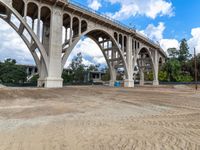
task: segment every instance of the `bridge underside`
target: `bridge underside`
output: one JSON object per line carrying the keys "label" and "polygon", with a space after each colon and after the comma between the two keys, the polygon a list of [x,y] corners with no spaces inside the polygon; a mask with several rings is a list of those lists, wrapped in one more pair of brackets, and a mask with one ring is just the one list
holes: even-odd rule
{"label": "bridge underside", "polygon": [[158,75],[159,63],[164,62],[165,56],[164,52],[160,48],[160,47],[154,44],[146,38],[138,34],[136,31],[125,28],[91,12],[89,12],[76,6],[59,0],[49,1],[44,0],[40,2],[36,0],[29,0],[28,2],[24,0],[0,0],[0,18],[7,22],[21,37],[29,49],[36,63],[39,73],[38,87],[62,87],[63,83],[61,76],[64,66],[72,50],[83,36],[86,36],[94,40],[101,50],[105,58],[109,68],[111,77],[110,85],[113,85],[116,80],[117,70],[122,69],[124,70],[124,82],[126,87],[134,87],[135,74],[140,73],[140,84],[144,85],[145,75],[151,72],[153,73],[153,84],[158,86]]}

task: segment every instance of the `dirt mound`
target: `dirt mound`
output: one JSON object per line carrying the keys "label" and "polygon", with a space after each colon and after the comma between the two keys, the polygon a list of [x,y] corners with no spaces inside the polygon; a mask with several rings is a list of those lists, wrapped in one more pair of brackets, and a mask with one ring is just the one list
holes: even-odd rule
{"label": "dirt mound", "polygon": [[0,88],[4,88],[5,86],[1,84],[0,83]]}
{"label": "dirt mound", "polygon": [[174,85],[174,88],[177,89],[190,89],[192,88],[187,85]]}

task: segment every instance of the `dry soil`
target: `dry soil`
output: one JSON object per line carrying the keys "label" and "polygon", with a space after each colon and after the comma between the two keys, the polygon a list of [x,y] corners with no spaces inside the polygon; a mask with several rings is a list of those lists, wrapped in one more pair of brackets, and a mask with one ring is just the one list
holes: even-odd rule
{"label": "dry soil", "polygon": [[84,86],[70,87],[71,86],[60,89],[45,89],[29,88],[25,89],[21,88],[0,88],[0,150],[200,150],[200,91],[195,92],[190,88],[178,87],[180,86],[172,87],[149,87],[137,87],[133,89],[119,88],[112,88],[100,86]]}

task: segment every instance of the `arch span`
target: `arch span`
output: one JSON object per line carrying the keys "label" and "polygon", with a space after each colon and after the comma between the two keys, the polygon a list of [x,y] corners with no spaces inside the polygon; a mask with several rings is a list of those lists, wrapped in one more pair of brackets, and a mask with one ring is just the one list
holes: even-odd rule
{"label": "arch span", "polygon": [[[48,67],[47,61],[48,63],[48,58],[45,50],[43,46],[33,31],[26,22],[23,17],[23,13],[19,14],[19,13],[16,9],[12,7],[8,4],[1,0],[0,1],[0,6],[1,10],[3,10],[1,14],[0,13],[0,18],[9,24],[19,35],[27,46],[31,53],[40,73],[40,69],[41,71],[40,64],[42,62],[44,62],[45,66],[45,70],[47,71]],[[19,24],[19,26],[16,26],[11,20],[11,16],[13,15]],[[38,55],[36,50],[38,49],[40,54],[40,58]],[[29,38],[26,37],[28,36]]]}
{"label": "arch span", "polygon": [[[111,68],[114,69],[116,69],[112,67],[114,66],[111,67],[111,63],[112,64],[109,60],[109,59],[103,51],[101,44],[99,42],[99,38],[102,36],[106,37],[106,38],[112,42],[112,49],[116,51],[116,55],[119,55],[120,60],[123,65],[126,78],[128,76],[127,69],[127,63],[121,50],[117,42],[113,36],[104,30],[102,29],[90,29],[92,30],[88,30],[82,33],[81,35],[74,39],[73,43],[65,50],[62,50],[65,52],[62,58],[62,68],[64,68],[64,66],[70,54],[74,48],[81,39],[81,37],[85,36],[90,38],[95,41],[100,48],[103,53],[111,72]],[[102,41],[104,39],[103,37]],[[117,58],[116,59],[117,61]],[[112,73],[113,75],[113,72]]]}
{"label": "arch span", "polygon": [[154,77],[156,72],[155,67],[155,63],[154,63],[152,54],[148,48],[147,47],[143,47],[138,51],[137,56],[137,63],[139,68],[140,80],[140,85],[144,85],[144,72],[147,71],[148,71],[152,69],[152,70]]}

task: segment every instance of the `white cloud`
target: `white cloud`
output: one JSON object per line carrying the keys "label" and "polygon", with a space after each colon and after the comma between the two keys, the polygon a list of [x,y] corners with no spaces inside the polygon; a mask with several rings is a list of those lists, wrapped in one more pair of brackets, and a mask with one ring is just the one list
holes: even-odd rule
{"label": "white cloud", "polygon": [[[163,33],[165,29],[165,27],[164,23],[160,22],[157,27],[152,24],[148,25],[146,29],[141,31],[139,31],[148,37],[154,40],[154,41],[158,41],[160,45],[163,49],[165,51],[167,51],[168,48],[174,48],[179,49],[180,43],[178,40],[174,39],[167,39],[163,38]],[[198,54],[199,52],[200,54],[200,27],[195,28],[191,29],[191,36],[192,36],[188,41],[188,45],[190,49],[190,52],[193,53],[195,47]]]}
{"label": "white cloud", "polygon": [[159,26],[154,26],[153,24],[149,24],[145,30],[139,31],[148,37],[149,38],[153,40],[158,42],[165,52],[166,51],[167,51],[168,48],[177,48],[178,50],[179,46],[179,42],[175,39],[164,39],[163,37],[163,33],[165,29],[166,28],[164,23],[162,22],[161,22],[157,25]]}
{"label": "white cloud", "polygon": [[83,38],[85,39],[81,39],[76,46],[72,51],[72,52],[69,57],[66,63],[65,67],[68,67],[72,60],[77,54],[81,52],[83,57],[83,62],[85,65],[96,64],[106,65],[106,63],[105,59],[101,50],[95,42],[89,38]]}
{"label": "white cloud", "polygon": [[162,50],[167,51],[168,48],[174,48],[179,49],[179,42],[175,39],[161,39],[159,43],[160,43],[160,46],[164,49]]}
{"label": "white cloud", "polygon": [[163,37],[163,33],[165,29],[165,26],[163,22],[161,22],[157,25],[159,26],[154,26],[153,24],[149,24],[145,30],[141,31],[143,33],[149,37],[151,39],[155,41],[160,41]]}
{"label": "white cloud", "polygon": [[96,11],[99,10],[100,7],[102,7],[101,3],[97,0],[91,0],[93,1],[90,0],[89,3],[89,5],[88,6],[94,10]]}
{"label": "white cloud", "polygon": [[132,16],[140,15],[149,17],[150,18],[154,19],[158,16],[162,16],[166,15],[168,16],[172,16],[174,15],[172,3],[165,0],[106,0],[112,3],[111,4],[119,3],[121,6],[120,10],[119,11],[112,14],[110,14],[110,16],[116,19],[126,19]]}
{"label": "white cloud", "polygon": [[1,40],[0,49],[0,60],[2,61],[6,59],[6,58],[10,58],[18,60],[17,61],[17,63],[24,64],[34,64],[34,61],[32,56],[29,50],[23,41],[19,36],[7,23],[0,19],[0,26],[1,24],[0,33],[0,42]]}
{"label": "white cloud", "polygon": [[193,49],[196,48],[197,53],[200,53],[200,27],[196,28],[193,28],[191,31],[192,39],[191,37],[188,41],[188,44],[190,48],[191,52],[193,52]]}

